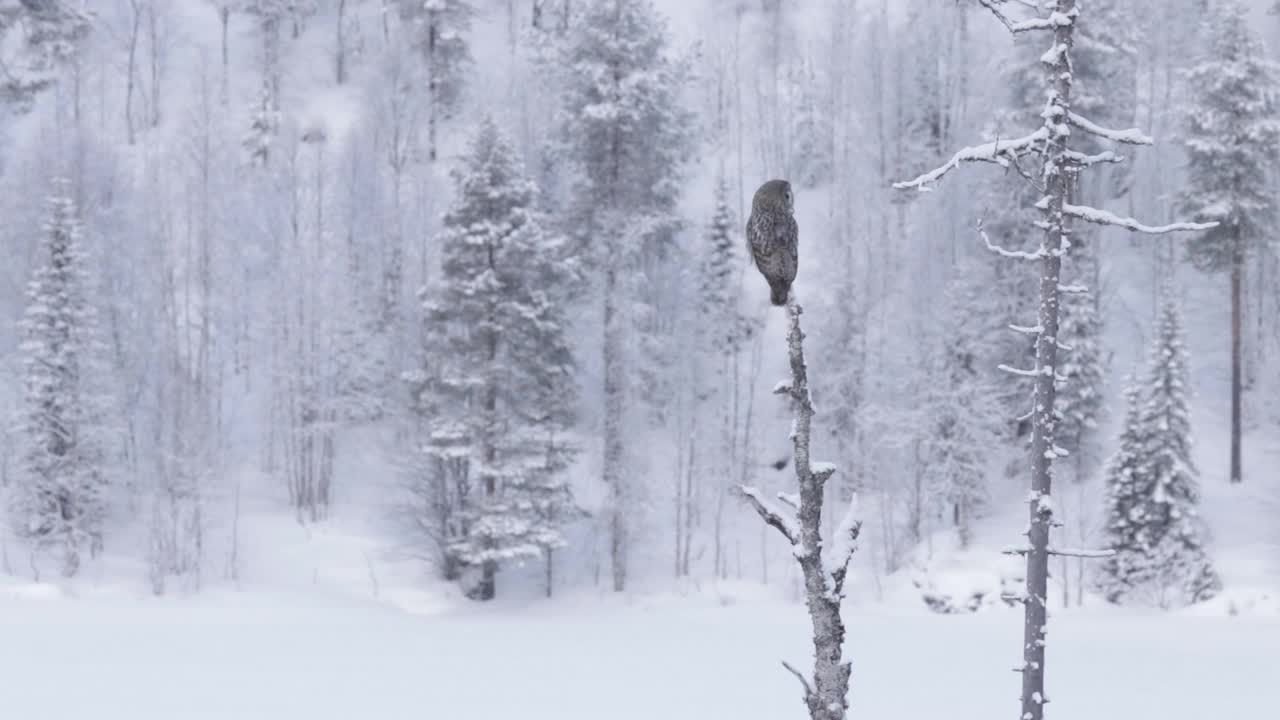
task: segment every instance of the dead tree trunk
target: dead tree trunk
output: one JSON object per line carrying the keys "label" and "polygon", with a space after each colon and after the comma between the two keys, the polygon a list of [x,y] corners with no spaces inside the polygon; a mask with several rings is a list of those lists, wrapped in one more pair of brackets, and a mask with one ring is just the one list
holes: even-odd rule
{"label": "dead tree trunk", "polygon": [[[978,0],[1013,33],[1044,32],[1053,35],[1051,48],[1039,58],[1044,68],[1046,99],[1041,127],[1025,137],[998,140],[959,151],[944,165],[913,180],[895,184],[898,189],[926,189],[964,162],[986,162],[1014,169],[1042,194],[1035,206],[1044,216],[1035,225],[1044,232],[1037,251],[1010,251],[993,245],[979,225],[980,235],[990,249],[1006,257],[1039,264],[1039,304],[1036,325],[1011,327],[1014,331],[1035,336],[1036,362],[1031,370],[1001,366],[1002,370],[1033,379],[1034,385],[1030,418],[1032,432],[1028,543],[1007,552],[1026,556],[1026,590],[1011,598],[1022,602],[1025,609],[1022,675],[1021,720],[1042,720],[1046,703],[1045,684],[1047,586],[1050,555],[1101,557],[1111,553],[1082,550],[1056,550],[1050,547],[1050,530],[1056,524],[1051,493],[1054,461],[1068,453],[1053,442],[1057,421],[1055,406],[1058,360],[1059,297],[1062,292],[1087,292],[1087,288],[1060,285],[1062,259],[1070,245],[1070,221],[1078,220],[1150,234],[1206,229],[1217,224],[1177,223],[1153,228],[1097,208],[1072,204],[1070,191],[1080,172],[1095,165],[1123,161],[1111,150],[1091,155],[1070,148],[1072,132],[1083,132],[1116,143],[1150,145],[1153,141],[1137,130],[1116,131],[1102,127],[1071,111],[1073,40],[1080,13],[1076,0],[1056,0],[1044,4],[1044,12],[1019,21],[1004,14],[1005,0]],[[1039,173],[1027,172],[1020,161],[1033,157],[1039,161]]]}
{"label": "dead tree trunk", "polygon": [[825,463],[810,463],[811,420],[814,413],[808,385],[800,317],[803,309],[791,296],[787,308],[789,319],[788,343],[791,379],[778,384],[774,393],[791,396],[794,414],[792,433],[794,464],[800,494],[779,493],[778,498],[785,506],[776,505],[753,487],[742,485],[740,490],[766,523],[778,530],[791,545],[802,572],[808,611],[812,622],[815,663],[812,677],[807,677],[784,661],[784,666],[800,680],[811,720],[845,720],[848,705],[847,698],[851,664],[842,660],[845,630],[839,613],[848,563],[855,549],[861,525],[856,512],[856,503],[851,503],[833,539],[832,548],[825,554],[821,537],[824,485],[835,472],[835,466]]}

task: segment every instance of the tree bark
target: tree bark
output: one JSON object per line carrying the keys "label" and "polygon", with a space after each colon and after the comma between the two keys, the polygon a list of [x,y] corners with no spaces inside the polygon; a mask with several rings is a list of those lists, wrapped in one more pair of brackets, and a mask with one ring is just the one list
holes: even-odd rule
{"label": "tree bark", "polygon": [[840,613],[847,564],[860,530],[851,512],[842,522],[829,557],[824,562],[823,541],[821,533],[825,483],[835,471],[835,467],[823,464],[814,469],[810,461],[811,420],[814,412],[809,391],[800,320],[802,309],[792,296],[788,301],[789,330],[788,341],[791,380],[776,391],[791,396],[794,415],[792,437],[795,469],[799,490],[798,506],[793,510],[776,507],[766,501],[754,487],[741,486],[742,492],[767,524],[778,530],[793,545],[793,554],[801,568],[808,612],[811,620],[815,663],[812,678],[807,678],[788,664],[783,665],[798,678],[804,687],[804,698],[811,720],[845,720],[847,709],[847,696],[851,664],[842,660],[845,631]]}
{"label": "tree bark", "polygon": [[1231,343],[1232,361],[1231,396],[1230,483],[1242,483],[1242,332],[1242,289],[1244,268],[1243,243],[1237,229],[1233,238],[1231,280],[1231,330],[1232,334]]}
{"label": "tree bark", "polygon": [[1064,207],[1071,189],[1071,177],[1067,163],[1069,129],[1052,119],[1067,116],[1070,106],[1072,78],[1068,61],[1074,38],[1075,0],[1058,0],[1055,13],[1074,20],[1054,27],[1054,46],[1061,49],[1055,62],[1045,62],[1045,81],[1051,100],[1045,114],[1049,136],[1044,156],[1045,200],[1045,232],[1041,248],[1040,297],[1033,402],[1031,454],[1032,468],[1024,608],[1024,641],[1022,675],[1021,720],[1042,720],[1044,711],[1045,639],[1047,616],[1047,582],[1049,571],[1049,535],[1053,520],[1053,505],[1051,501],[1052,465],[1058,451],[1054,441],[1057,421],[1055,411],[1058,352],[1060,274],[1066,227]]}
{"label": "tree bark", "polygon": [[613,591],[620,592],[626,588],[626,525],[623,505],[626,499],[623,476],[624,453],[622,420],[624,401],[623,396],[625,379],[622,366],[623,339],[621,335],[621,323],[616,306],[618,289],[616,259],[608,257],[605,275],[604,300],[604,391],[605,397],[603,478],[610,495],[610,554]]}

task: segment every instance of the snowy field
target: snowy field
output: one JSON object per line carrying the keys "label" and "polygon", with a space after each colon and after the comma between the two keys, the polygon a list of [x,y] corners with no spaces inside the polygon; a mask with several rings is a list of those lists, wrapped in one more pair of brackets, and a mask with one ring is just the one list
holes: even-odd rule
{"label": "snowy field", "polygon": [[[510,607],[419,615],[371,603],[323,604],[312,598],[211,593],[186,601],[57,597],[11,585],[0,597],[0,717],[49,720],[304,719],[631,720],[778,720],[803,717],[798,685],[777,661],[807,662],[806,620],[802,606],[762,600],[733,604],[655,599],[527,607],[517,614]],[[1158,616],[1089,611],[1056,615],[1051,633],[1050,709],[1054,717],[1100,720],[1262,718],[1280,703],[1280,620],[1255,617]],[[963,617],[856,610],[849,615],[849,649],[854,661],[851,718],[987,720],[1016,714],[1020,613],[998,610]]]}

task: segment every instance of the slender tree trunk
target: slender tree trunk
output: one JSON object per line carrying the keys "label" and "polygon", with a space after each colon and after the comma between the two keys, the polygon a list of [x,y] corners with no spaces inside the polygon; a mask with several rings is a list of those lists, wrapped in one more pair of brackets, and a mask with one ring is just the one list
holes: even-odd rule
{"label": "slender tree trunk", "polygon": [[[1051,493],[1054,460],[1058,451],[1055,443],[1056,419],[1055,412],[1058,359],[1059,296],[1062,250],[1066,233],[1064,207],[1070,193],[1071,177],[1066,166],[1069,134],[1045,120],[1050,132],[1044,154],[1045,200],[1045,232],[1041,248],[1040,298],[1033,399],[1031,458],[1032,468],[1026,573],[1023,664],[1020,670],[1022,674],[1021,720],[1042,720],[1045,700],[1045,641],[1047,617],[1047,583],[1049,572],[1049,533],[1054,520]],[[1070,67],[1065,63],[1074,42],[1074,23],[1068,23],[1054,29],[1054,47],[1061,48],[1057,62],[1046,63],[1046,84],[1053,93],[1045,117],[1066,117],[1070,107],[1072,86]],[[1075,17],[1075,0],[1058,0],[1056,11],[1067,17]]]}
{"label": "slender tree trunk", "polygon": [[1236,236],[1233,240],[1231,279],[1231,333],[1232,370],[1231,383],[1231,417],[1230,480],[1233,484],[1242,482],[1242,336],[1242,292],[1244,265],[1242,242],[1236,229]]}
{"label": "slender tree trunk", "polygon": [[338,0],[337,7],[336,43],[335,72],[335,80],[338,85],[344,84],[346,80],[346,54],[345,31],[345,18],[346,0]]}
{"label": "slender tree trunk", "polygon": [[809,389],[800,320],[802,309],[792,297],[787,306],[789,321],[788,343],[791,382],[776,392],[790,396],[794,412],[791,434],[799,493],[798,506],[778,507],[764,499],[754,487],[742,486],[741,490],[767,524],[777,529],[792,546],[792,553],[800,566],[811,623],[815,662],[812,677],[807,677],[784,662],[785,667],[799,679],[804,688],[804,698],[811,720],[845,720],[847,709],[847,696],[851,665],[842,659],[845,631],[840,613],[848,562],[861,527],[852,511],[846,515],[825,557],[822,534],[825,483],[835,471],[835,467],[822,464],[813,467],[810,460],[811,421],[814,412]]}
{"label": "slender tree trunk", "polygon": [[133,100],[135,92],[136,59],[141,17],[141,12],[136,0],[131,0],[130,7],[132,14],[127,58],[126,79],[125,113],[128,144],[133,145],[136,140],[136,134],[133,113]]}
{"label": "slender tree trunk", "polygon": [[627,567],[625,505],[627,498],[624,483],[623,406],[624,378],[622,363],[623,341],[621,333],[621,319],[616,305],[618,289],[616,259],[606,259],[604,298],[604,393],[605,397],[603,478],[610,494],[610,552],[613,590],[618,593],[625,589]]}
{"label": "slender tree trunk", "polygon": [[220,31],[221,67],[221,91],[220,99],[223,106],[229,105],[229,21],[232,7],[228,4],[224,4],[219,10]]}
{"label": "slender tree trunk", "polygon": [[550,599],[553,595],[554,579],[554,550],[548,546],[545,553],[545,596]]}

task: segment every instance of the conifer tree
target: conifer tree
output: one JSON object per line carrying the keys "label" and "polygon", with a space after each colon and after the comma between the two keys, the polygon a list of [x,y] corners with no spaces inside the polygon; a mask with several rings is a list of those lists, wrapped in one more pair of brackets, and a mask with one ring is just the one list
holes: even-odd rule
{"label": "conifer tree", "polygon": [[1166,607],[1201,601],[1215,596],[1222,586],[1204,550],[1198,510],[1198,473],[1190,458],[1191,440],[1187,382],[1188,370],[1178,309],[1168,298],[1161,306],[1158,329],[1151,348],[1147,381],[1140,394],[1130,390],[1130,408],[1120,447],[1108,473],[1108,533],[1114,554],[1103,567],[1103,590],[1111,602],[1138,601]]}
{"label": "conifer tree", "polygon": [[539,555],[561,544],[560,524],[569,518],[572,501],[563,475],[573,450],[564,438],[572,422],[576,395],[572,356],[565,334],[564,301],[577,272],[564,240],[545,231],[535,209],[535,191],[514,152],[491,119],[483,121],[461,169],[454,174],[459,197],[444,219],[442,281],[426,293],[427,349],[418,406],[426,421],[426,446],[442,471],[423,481],[446,484],[454,505],[442,538],[445,553],[458,565],[480,569],[480,579],[470,594],[481,600],[495,595],[495,575],[502,562]]}
{"label": "conifer tree", "polygon": [[1197,267],[1210,272],[1229,272],[1232,314],[1231,331],[1232,350],[1230,482],[1242,482],[1242,330],[1244,306],[1243,291],[1246,258],[1268,237],[1276,216],[1277,204],[1269,178],[1280,159],[1280,120],[1276,119],[1278,66],[1268,58],[1250,25],[1248,8],[1236,0],[1214,3],[1208,21],[1208,49],[1205,58],[1188,71],[1188,82],[1195,91],[1188,115],[1189,125],[1185,143],[1188,156],[1189,186],[1181,199],[1184,208],[1201,219],[1217,221],[1221,224],[1189,243],[1188,254]]}
{"label": "conifer tree", "polygon": [[56,68],[74,55],[77,45],[89,32],[89,18],[84,12],[65,2],[24,2],[20,0],[0,0],[0,103],[7,103],[19,111],[28,111],[35,96],[53,82]]}
{"label": "conifer tree", "polygon": [[589,251],[603,303],[602,345],[604,424],[603,482],[610,491],[608,529],[613,587],[617,592],[626,588],[630,502],[635,499],[628,472],[641,458],[630,452],[628,441],[637,399],[650,396],[652,388],[630,387],[663,358],[645,357],[634,348],[675,350],[652,340],[664,314],[653,309],[662,294],[655,289],[675,276],[672,265],[681,258],[671,242],[681,223],[676,212],[681,171],[692,145],[693,118],[680,100],[688,78],[688,61],[671,56],[666,25],[650,0],[594,0],[583,7],[548,52],[548,66],[560,79],[558,154],[574,169],[574,199],[569,218],[576,239]]}
{"label": "conifer tree", "polygon": [[981,305],[984,292],[979,268],[967,263],[961,266],[947,293],[946,325],[941,330],[941,349],[938,362],[939,381],[931,386],[927,400],[931,422],[924,446],[930,495],[955,528],[962,547],[967,547],[972,537],[972,523],[984,510],[988,497],[987,483],[989,448],[993,445],[1000,415],[999,410],[991,400],[994,394],[986,369],[981,366],[979,352],[987,326],[970,308]]}
{"label": "conifer tree", "polygon": [[11,513],[16,534],[29,540],[35,550],[47,550],[59,556],[64,576],[77,573],[83,552],[96,553],[103,543],[102,526],[106,511],[108,420],[108,402],[103,390],[106,348],[99,336],[97,313],[88,296],[91,285],[80,241],[81,231],[67,185],[59,181],[48,203],[48,217],[40,242],[36,268],[27,289],[27,305],[20,327],[24,338],[20,348],[25,371],[25,406],[20,427],[20,464]]}

